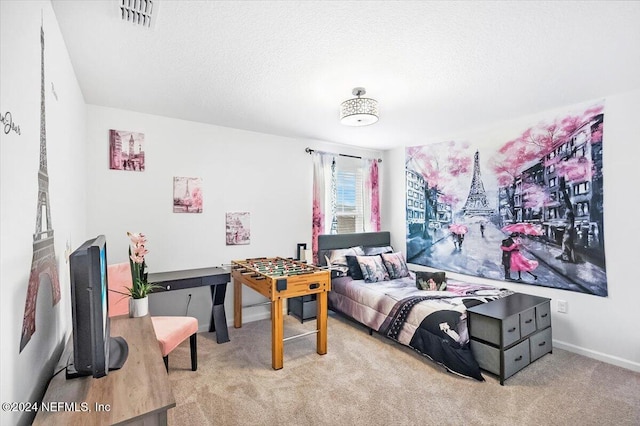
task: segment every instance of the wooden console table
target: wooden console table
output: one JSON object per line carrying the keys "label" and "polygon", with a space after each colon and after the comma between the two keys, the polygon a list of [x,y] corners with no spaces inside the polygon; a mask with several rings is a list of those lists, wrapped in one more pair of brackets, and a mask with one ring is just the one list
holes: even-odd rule
{"label": "wooden console table", "polygon": [[[120,370],[110,371],[107,376],[97,379],[90,376],[66,380],[64,370],[51,379],[42,402],[49,405],[49,411],[39,410],[33,425],[109,425],[117,424],[138,425],[167,425],[167,411],[176,404],[150,317],[132,318],[121,316],[111,318],[111,336],[123,336],[129,347],[128,358]],[[56,371],[65,367],[70,351],[71,345],[67,344]],[[51,407],[56,408],[57,412],[51,411]]]}
{"label": "wooden console table", "polygon": [[217,343],[223,343],[229,341],[225,310],[224,305],[227,283],[231,280],[229,272],[222,268],[218,267],[205,268],[157,273],[150,273],[148,276],[148,281],[153,284],[161,286],[164,289],[155,291],[167,291],[197,287],[206,286],[210,287],[212,302],[211,320],[209,330],[211,332],[216,332],[216,339]]}

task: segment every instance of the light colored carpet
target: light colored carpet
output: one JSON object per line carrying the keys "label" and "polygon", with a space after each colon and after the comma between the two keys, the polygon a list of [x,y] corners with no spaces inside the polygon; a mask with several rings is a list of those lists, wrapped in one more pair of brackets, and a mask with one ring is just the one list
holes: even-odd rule
{"label": "light colored carpet", "polygon": [[[527,425],[640,425],[640,374],[562,350],[556,349],[510,378],[501,387],[496,377],[484,372],[485,382],[458,377],[413,351],[376,334],[369,336],[366,328],[330,312],[328,354],[316,355],[316,337],[312,335],[284,342],[284,369],[276,371],[271,368],[270,321],[266,320],[245,324],[239,329],[229,328],[230,342],[222,344],[215,343],[215,333],[199,333],[198,338],[198,371],[191,372],[188,341],[173,351],[169,358],[169,375],[177,405],[169,411],[169,425]],[[302,324],[293,317],[285,316],[285,337],[315,329],[315,320]]]}

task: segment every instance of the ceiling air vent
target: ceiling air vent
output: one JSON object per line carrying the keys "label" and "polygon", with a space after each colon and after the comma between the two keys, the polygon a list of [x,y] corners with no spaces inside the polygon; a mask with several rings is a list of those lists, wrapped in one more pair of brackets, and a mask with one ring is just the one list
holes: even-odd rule
{"label": "ceiling air vent", "polygon": [[151,0],[119,0],[119,7],[122,21],[129,22],[134,24],[149,28],[152,26],[152,22],[155,21],[155,14],[152,18],[152,13],[156,13],[157,1]]}

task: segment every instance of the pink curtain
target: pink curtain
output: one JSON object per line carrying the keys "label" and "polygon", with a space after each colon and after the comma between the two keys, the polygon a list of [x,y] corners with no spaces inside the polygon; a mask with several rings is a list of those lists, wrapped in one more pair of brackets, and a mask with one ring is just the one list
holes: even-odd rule
{"label": "pink curtain", "polygon": [[320,152],[315,152],[312,154],[313,160],[313,192],[312,225],[312,241],[313,263],[318,265],[318,235],[324,234],[326,229],[325,222],[325,215],[328,190],[325,177],[328,165],[331,160],[331,156],[325,154]]}
{"label": "pink curtain", "polygon": [[380,231],[380,213],[379,190],[379,180],[378,163],[377,159],[366,159],[365,161],[367,166],[364,170],[368,170],[365,183],[365,205],[364,207],[365,221],[366,232],[376,232]]}

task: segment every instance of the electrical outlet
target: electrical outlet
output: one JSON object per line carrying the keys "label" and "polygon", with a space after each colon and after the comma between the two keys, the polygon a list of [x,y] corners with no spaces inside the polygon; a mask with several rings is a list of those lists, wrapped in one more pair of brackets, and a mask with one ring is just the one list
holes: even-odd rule
{"label": "electrical outlet", "polygon": [[557,312],[562,313],[567,313],[568,309],[568,305],[567,301],[561,300],[557,300]]}

